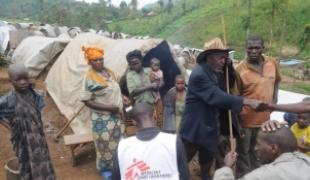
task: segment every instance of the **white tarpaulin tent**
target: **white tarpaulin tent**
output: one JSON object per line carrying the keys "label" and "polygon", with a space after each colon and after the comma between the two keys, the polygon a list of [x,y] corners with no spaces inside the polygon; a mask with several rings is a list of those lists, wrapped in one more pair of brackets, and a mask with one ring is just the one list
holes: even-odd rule
{"label": "white tarpaulin tent", "polygon": [[[292,92],[283,90],[279,90],[278,97],[278,104],[282,104],[295,103],[300,102],[305,98],[310,96],[308,95],[297,93]],[[281,121],[285,119],[283,119],[284,112],[278,112],[274,111],[276,112],[272,112],[270,120],[277,120]]]}
{"label": "white tarpaulin tent", "polygon": [[[87,33],[80,34],[70,42],[51,68],[46,79],[46,84],[47,90],[61,112],[67,119],[71,119],[79,110],[84,105],[79,99],[80,91],[82,87],[82,82],[85,74],[89,68],[84,58],[84,54],[81,50],[82,46],[94,46],[103,48],[105,53],[104,58],[104,62],[105,66],[113,70],[114,73],[119,77],[123,75],[127,67],[126,54],[135,49],[150,49],[156,46],[160,41],[148,39],[149,40],[123,39],[115,40],[95,34]],[[78,115],[72,123],[71,127],[76,134],[90,133],[91,132],[89,116],[90,117],[88,108],[84,108],[82,112]]]}
{"label": "white tarpaulin tent", "polygon": [[7,25],[3,24],[4,25],[0,26],[0,52],[4,52],[6,50],[10,40],[10,33],[8,33],[12,30],[15,30],[15,27],[11,25]]}
{"label": "white tarpaulin tent", "polygon": [[14,52],[12,59],[13,64],[14,63],[23,63],[28,69],[31,77],[37,77],[40,73],[51,61],[55,60],[54,58],[62,51],[63,51],[66,46],[71,40],[72,39],[64,37],[58,38],[51,38],[39,36],[32,36],[23,40],[19,45]]}

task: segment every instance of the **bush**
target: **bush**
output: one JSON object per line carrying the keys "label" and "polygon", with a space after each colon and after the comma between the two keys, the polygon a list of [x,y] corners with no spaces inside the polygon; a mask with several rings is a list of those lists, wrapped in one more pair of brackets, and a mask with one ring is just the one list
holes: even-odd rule
{"label": "bush", "polygon": [[0,52],[0,67],[4,67],[8,65],[8,61],[6,57],[3,53]]}

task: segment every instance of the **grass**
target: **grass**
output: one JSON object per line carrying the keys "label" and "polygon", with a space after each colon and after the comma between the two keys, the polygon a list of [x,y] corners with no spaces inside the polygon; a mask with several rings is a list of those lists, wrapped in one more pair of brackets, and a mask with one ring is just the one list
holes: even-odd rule
{"label": "grass", "polygon": [[[167,39],[173,43],[191,47],[201,48],[204,42],[215,37],[223,37],[222,25],[221,20],[221,14],[225,19],[225,23],[228,46],[237,50],[237,57],[243,58],[244,54],[244,42],[246,38],[245,21],[247,14],[247,5],[244,0],[224,0],[218,1],[204,0],[200,7],[193,9],[186,13],[182,13],[182,9],[177,5],[171,14],[165,13],[154,17],[150,17],[114,22],[109,25],[109,29],[114,29],[116,26],[121,27],[123,32],[135,35],[153,35],[151,36]],[[309,23],[310,15],[310,1],[296,0],[288,0],[288,5],[284,7],[285,11],[284,17],[285,25],[283,26],[283,20],[279,11],[276,12],[274,38],[273,47],[270,51],[272,56],[276,56],[279,54],[281,33],[283,36],[282,46],[294,46],[298,47],[300,39],[304,31],[304,25]],[[270,7],[271,7],[270,0],[261,0],[259,1],[252,1],[252,9],[251,32],[261,34],[264,36],[266,42],[265,44],[268,50],[271,24]],[[310,42],[308,42],[306,48],[296,56],[305,60],[310,59]]]}
{"label": "grass", "polygon": [[287,90],[287,91],[291,91],[304,94],[310,95],[310,84],[308,83],[309,84],[302,82],[298,82],[300,83],[289,84],[281,83],[280,85],[280,89]]}

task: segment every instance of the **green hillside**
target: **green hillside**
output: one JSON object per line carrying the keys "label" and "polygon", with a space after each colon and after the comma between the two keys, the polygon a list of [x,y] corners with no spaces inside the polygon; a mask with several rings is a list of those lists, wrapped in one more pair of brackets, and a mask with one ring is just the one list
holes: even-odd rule
{"label": "green hillside", "polygon": [[[243,55],[243,48],[246,35],[248,12],[248,0],[205,0],[201,1],[197,0],[188,0],[186,1],[179,1],[179,3],[175,4],[170,14],[163,11],[156,16],[150,17],[137,18],[129,20],[117,21],[109,24],[109,29],[113,30],[117,29],[133,35],[150,35],[154,37],[158,37],[167,39],[171,42],[194,47],[201,48],[204,42],[216,36],[223,37],[221,19],[221,15],[224,16],[226,28],[228,46],[234,48],[238,51],[237,55],[240,59]],[[303,59],[310,59],[310,10],[310,1],[298,0],[273,0],[275,2],[274,31],[274,38],[272,46],[271,54],[278,55],[280,49],[281,41],[283,46],[295,46],[302,50],[297,56]],[[251,15],[250,33],[261,34],[264,36],[266,42],[265,44],[267,48],[269,47],[270,31],[271,28],[272,0],[266,0],[252,1]],[[186,2],[186,8],[185,12],[182,2]]]}

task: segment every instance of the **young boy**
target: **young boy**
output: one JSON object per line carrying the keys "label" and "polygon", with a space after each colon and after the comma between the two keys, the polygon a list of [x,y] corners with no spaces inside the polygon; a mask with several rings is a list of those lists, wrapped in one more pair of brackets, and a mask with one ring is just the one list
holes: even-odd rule
{"label": "young boy", "polygon": [[25,66],[20,64],[14,64],[10,66],[8,71],[10,80],[14,88],[15,89],[0,97],[0,123],[11,129],[11,141],[15,152],[19,162],[20,180],[52,180],[56,179],[50,157],[47,143],[44,134],[40,111],[44,106],[43,96],[38,91],[33,89],[30,82],[28,72]]}
{"label": "young boy", "polygon": [[310,117],[310,113],[301,113],[303,114],[298,114],[298,118],[296,123],[291,127],[291,131],[292,131],[297,140],[298,145],[298,149],[302,152],[310,156]]}
{"label": "young boy", "polygon": [[185,78],[181,75],[177,75],[175,78],[175,86],[168,91],[164,98],[164,120],[165,118],[164,125],[164,131],[171,133],[178,133],[179,131],[180,123],[183,112],[184,111],[186,94],[187,90],[185,86]]}

